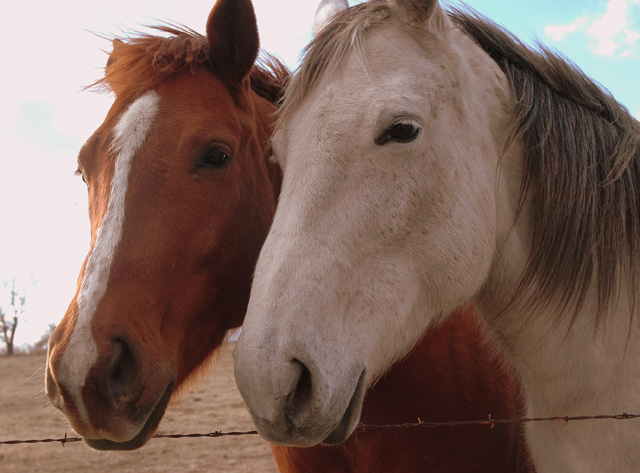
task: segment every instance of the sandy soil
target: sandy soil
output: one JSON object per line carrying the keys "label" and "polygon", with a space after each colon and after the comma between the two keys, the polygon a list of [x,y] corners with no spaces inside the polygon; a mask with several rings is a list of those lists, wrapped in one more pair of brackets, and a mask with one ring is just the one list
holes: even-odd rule
{"label": "sandy soil", "polygon": [[[256,435],[249,436],[189,439],[153,439],[141,449],[130,452],[103,453],[92,450],[82,443],[69,443],[62,447],[60,443],[27,445],[0,445],[0,473],[17,473],[82,472],[99,473],[115,471],[125,473],[200,472],[273,473],[277,472],[268,444]],[[50,407],[44,394],[43,369],[46,357],[37,355],[0,357],[0,440],[53,438],[76,437],[64,419]],[[210,374],[200,381],[182,401],[170,406],[159,428],[159,433],[205,433],[219,430],[224,432],[252,430],[253,426],[235,386],[231,356],[232,347],[230,343],[222,352]]]}

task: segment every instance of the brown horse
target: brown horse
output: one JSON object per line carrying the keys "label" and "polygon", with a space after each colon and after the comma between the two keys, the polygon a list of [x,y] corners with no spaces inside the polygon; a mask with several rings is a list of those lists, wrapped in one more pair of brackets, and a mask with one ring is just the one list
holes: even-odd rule
{"label": "brown horse", "polygon": [[[207,39],[185,29],[163,28],[169,37],[148,36],[115,42],[101,85],[115,93],[116,100],[106,119],[79,154],[79,171],[88,184],[92,233],[91,249],[79,276],[78,292],[51,340],[47,372],[47,393],[53,405],[61,409],[88,445],[98,449],[134,449],[144,444],[152,436],[172,395],[200,372],[222,341],[227,330],[241,325],[248,298],[252,269],[274,213],[280,184],[280,170],[269,161],[269,136],[277,100],[288,78],[287,70],[274,60],[268,68],[253,65],[259,49],[255,18],[249,1],[219,0],[209,17]],[[367,395],[361,421],[371,424],[460,419],[516,416],[521,411],[517,385],[499,355],[484,340],[474,312],[467,309],[425,338],[404,361],[395,365]],[[273,446],[274,456],[282,472],[332,471],[514,471],[526,452],[517,427],[498,426],[432,430],[358,432],[341,446],[300,449]]]}
{"label": "brown horse", "polygon": [[186,31],[168,30],[169,38],[146,36],[126,42],[116,40],[101,84],[115,93],[115,101],[104,122],[83,147],[78,157],[78,171],[88,185],[91,228],[91,248],[80,273],[77,292],[50,342],[46,380],[47,394],[52,404],[63,411],[73,427],[91,446],[101,449],[131,449],[143,445],[154,432],[173,393],[206,361],[223,340],[227,330],[241,325],[247,303],[252,270],[275,210],[280,170],[268,161],[268,144],[276,93],[281,90],[289,74],[274,62],[275,75],[253,64],[258,51],[258,35],[250,3],[221,0],[213,9],[207,26],[207,40]]}

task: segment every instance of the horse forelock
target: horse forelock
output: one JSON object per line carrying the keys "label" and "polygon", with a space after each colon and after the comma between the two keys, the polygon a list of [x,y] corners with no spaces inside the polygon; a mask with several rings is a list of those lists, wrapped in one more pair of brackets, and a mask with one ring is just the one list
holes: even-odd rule
{"label": "horse forelock", "polygon": [[[161,34],[138,33],[127,38],[113,38],[114,48],[110,55],[103,77],[87,88],[112,92],[117,95],[125,90],[134,96],[138,96],[147,91],[155,88],[169,77],[184,71],[194,74],[198,68],[204,68],[214,73],[208,41],[206,37],[186,27],[179,25],[161,25],[152,28]],[[273,56],[263,53],[250,73],[249,82],[251,89],[259,95],[273,102],[278,100],[290,78],[290,72],[284,64]]]}
{"label": "horse forelock", "polygon": [[374,25],[381,23],[391,14],[391,10],[386,0],[371,0],[338,12],[332,17],[332,21],[324,26],[303,52],[303,60],[299,69],[291,80],[291,84],[285,90],[276,127],[287,119],[291,112],[296,109],[323,76],[330,74],[350,51],[361,48],[362,38],[365,32]]}

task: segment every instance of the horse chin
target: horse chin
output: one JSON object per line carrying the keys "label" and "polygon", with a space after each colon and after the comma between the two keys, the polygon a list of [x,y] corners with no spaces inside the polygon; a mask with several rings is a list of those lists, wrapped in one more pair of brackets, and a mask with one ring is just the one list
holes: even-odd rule
{"label": "horse chin", "polygon": [[100,450],[133,450],[141,447],[150,439],[155,432],[163,416],[172,394],[175,385],[175,381],[171,381],[154,409],[146,421],[139,433],[132,439],[124,442],[120,442],[104,439],[97,439],[83,438],[84,442],[93,449]]}
{"label": "horse chin", "polygon": [[365,370],[361,374],[352,397],[346,410],[342,418],[338,424],[326,438],[321,443],[325,445],[336,445],[346,441],[354,430],[360,417],[364,396],[366,391],[365,382]]}

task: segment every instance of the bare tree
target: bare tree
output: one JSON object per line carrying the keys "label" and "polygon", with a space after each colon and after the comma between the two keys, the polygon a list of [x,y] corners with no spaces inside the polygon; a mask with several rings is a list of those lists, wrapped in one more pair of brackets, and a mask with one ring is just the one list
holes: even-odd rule
{"label": "bare tree", "polygon": [[26,304],[26,289],[19,292],[16,289],[16,278],[12,277],[10,282],[4,282],[3,285],[8,288],[10,283],[9,301],[6,309],[0,305],[0,339],[5,343],[6,347],[7,355],[13,355],[14,351],[14,339],[18,324],[20,315],[24,312]]}

